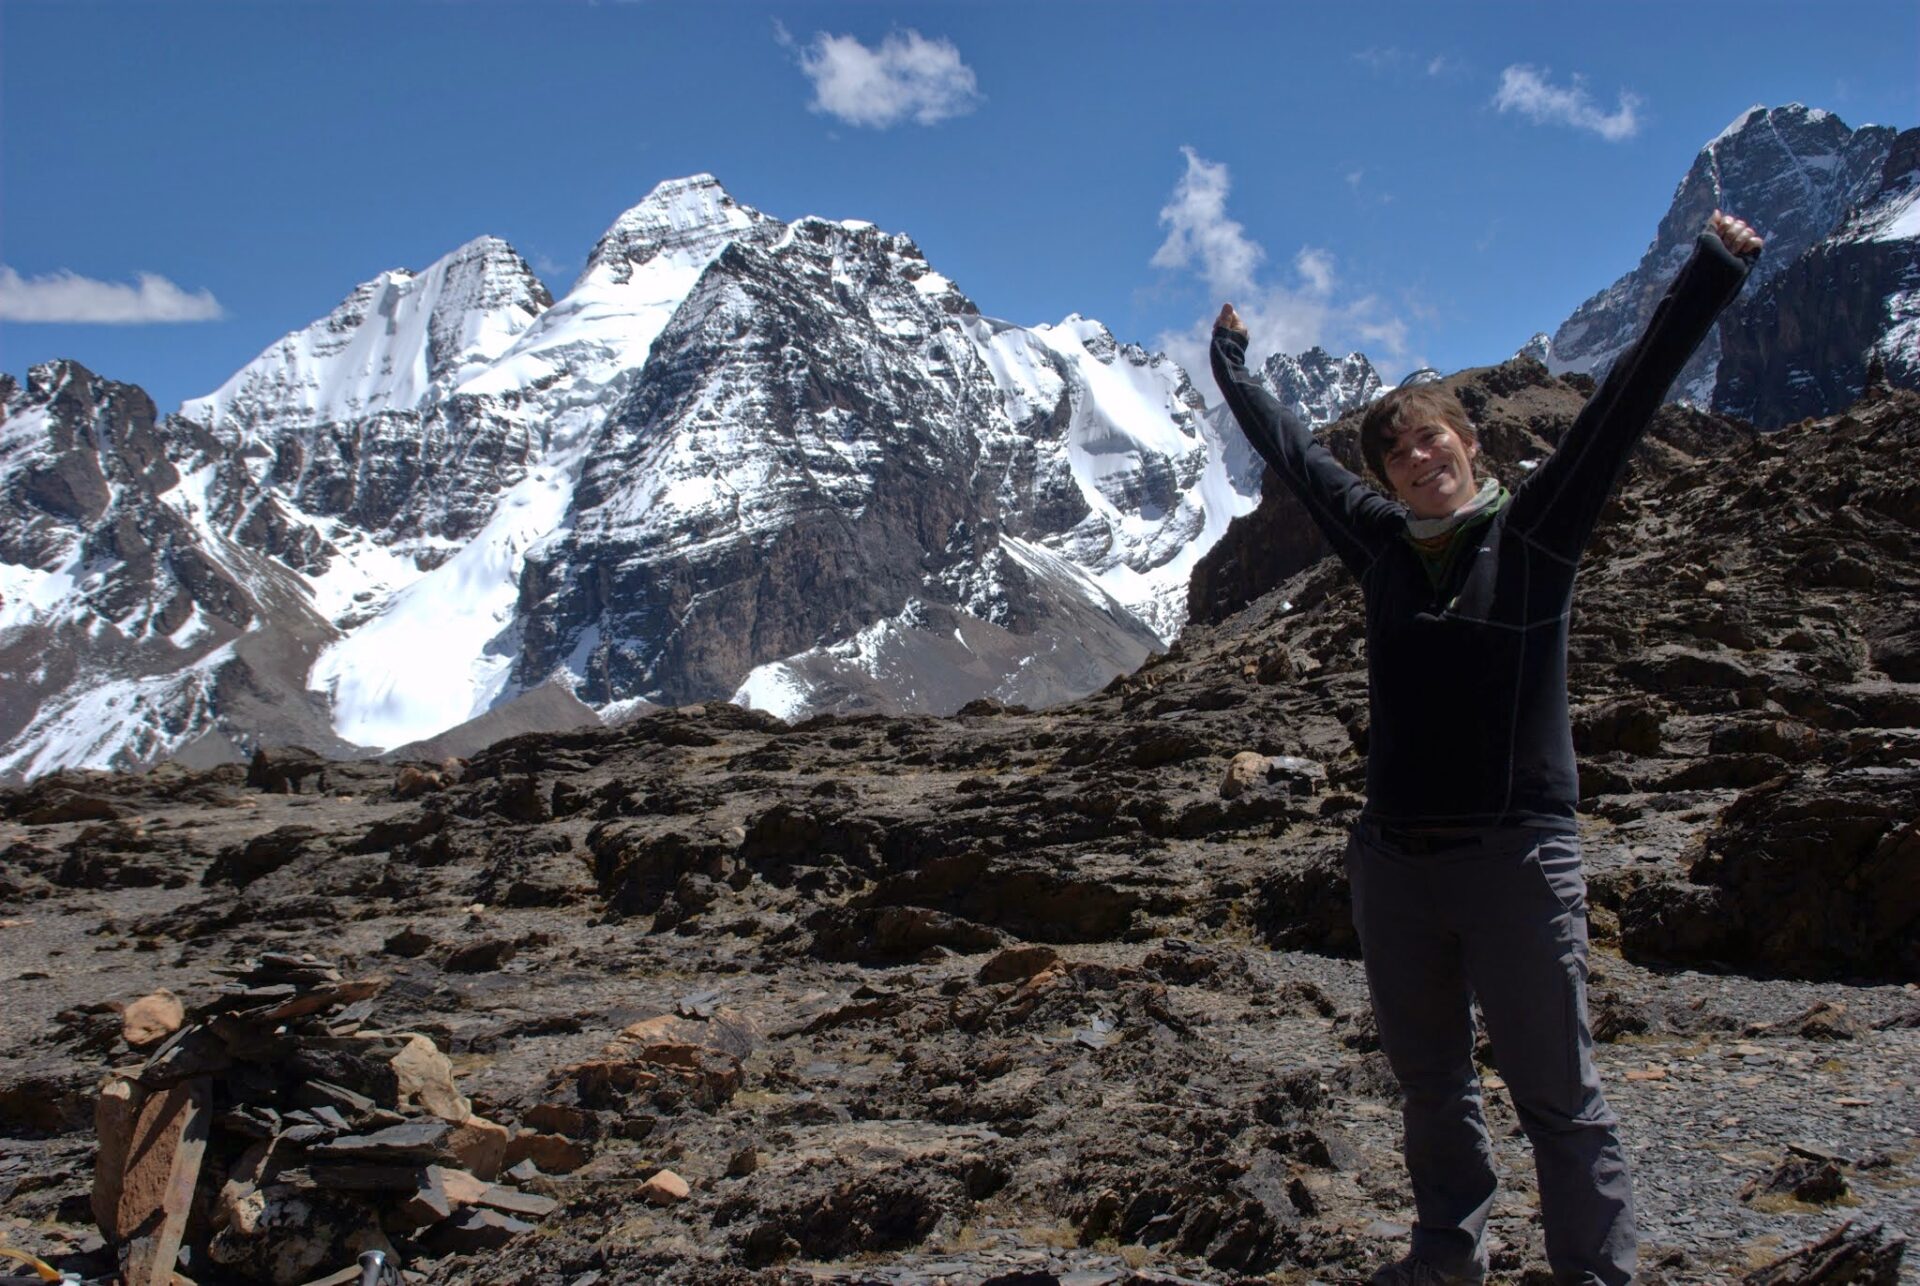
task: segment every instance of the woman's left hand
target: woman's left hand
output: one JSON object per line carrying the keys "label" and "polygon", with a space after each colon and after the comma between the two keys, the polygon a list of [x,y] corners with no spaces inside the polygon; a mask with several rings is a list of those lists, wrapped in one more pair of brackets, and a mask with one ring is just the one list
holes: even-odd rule
{"label": "woman's left hand", "polygon": [[1726,248],[1736,256],[1751,257],[1758,254],[1764,244],[1763,240],[1746,221],[1716,209],[1708,222],[1708,230],[1718,237]]}

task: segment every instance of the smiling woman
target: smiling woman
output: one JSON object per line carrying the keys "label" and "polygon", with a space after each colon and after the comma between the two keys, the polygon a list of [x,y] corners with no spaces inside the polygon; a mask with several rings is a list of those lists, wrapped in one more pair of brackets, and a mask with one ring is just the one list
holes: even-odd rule
{"label": "smiling woman", "polygon": [[1361,451],[1371,471],[1391,488],[1417,518],[1429,519],[1449,516],[1475,497],[1473,461],[1479,454],[1478,439],[1465,410],[1452,392],[1428,383],[1396,389],[1375,402],[1365,417],[1360,432]]}
{"label": "smiling woman", "polygon": [[1488,1264],[1483,1235],[1497,1185],[1473,1061],[1475,1000],[1482,1008],[1498,1065],[1535,1152],[1548,1258],[1557,1280],[1612,1285],[1633,1281],[1637,1254],[1628,1161],[1594,1067],[1586,1004],[1587,924],[1575,811],[1576,777],[1567,696],[1567,650],[1575,569],[1603,506],[1674,378],[1745,280],[1761,241],[1744,222],[1716,212],[1637,342],[1618,359],[1551,457],[1511,496],[1495,483],[1474,488],[1475,435],[1456,398],[1423,385],[1389,395],[1367,414],[1361,433],[1368,464],[1396,497],[1384,497],[1350,472],[1246,370],[1247,333],[1230,304],[1222,309],[1213,336],[1213,374],[1243,431],[1303,504],[1364,588],[1369,682],[1367,803],[1347,849],[1355,919],[1382,1045],[1404,1092],[1405,1153],[1419,1211],[1409,1256],[1372,1276],[1378,1286],[1442,1286],[1483,1282]]}

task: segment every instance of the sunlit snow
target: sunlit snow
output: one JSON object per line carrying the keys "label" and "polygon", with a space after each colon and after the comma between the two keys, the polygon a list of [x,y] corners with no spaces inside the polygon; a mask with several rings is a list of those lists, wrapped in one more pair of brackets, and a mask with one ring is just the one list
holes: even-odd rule
{"label": "sunlit snow", "polygon": [[12,741],[10,753],[0,760],[0,771],[30,777],[58,768],[112,769],[170,754],[212,724],[211,698],[215,674],[234,654],[230,642],[181,670],[169,674],[140,679],[97,678],[70,686],[62,695],[43,704],[28,727]]}

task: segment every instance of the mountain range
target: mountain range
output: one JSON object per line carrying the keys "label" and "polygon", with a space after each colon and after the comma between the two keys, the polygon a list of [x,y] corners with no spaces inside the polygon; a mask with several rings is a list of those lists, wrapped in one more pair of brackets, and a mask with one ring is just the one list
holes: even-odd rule
{"label": "mountain range", "polygon": [[[650,706],[730,699],[797,720],[820,711],[946,714],[982,698],[1036,707],[1095,690],[1174,641],[1186,621],[1192,572],[1237,519],[1260,504],[1262,462],[1183,369],[1080,316],[1029,328],[987,317],[905,237],[857,220],[777,219],[739,203],[708,175],[664,182],[607,228],[572,287],[556,298],[507,242],[483,236],[417,272],[395,269],[357,287],[328,315],[278,341],[216,390],[162,417],[142,391],[59,361],[0,382],[0,774],[229,760],[289,740],[329,754],[466,750],[509,732],[625,717]],[[1701,152],[1640,266],[1529,345],[1555,372],[1589,373],[1619,353],[1712,205],[1747,214],[1770,240],[1762,274],[1679,390],[1766,426],[1830,408],[1855,394],[1874,355],[1892,383],[1913,384],[1920,312],[1919,131],[1850,130],[1829,113],[1797,107],[1748,111]],[[1262,378],[1316,425],[1361,407],[1385,386],[1365,355],[1312,351],[1269,359]]]}

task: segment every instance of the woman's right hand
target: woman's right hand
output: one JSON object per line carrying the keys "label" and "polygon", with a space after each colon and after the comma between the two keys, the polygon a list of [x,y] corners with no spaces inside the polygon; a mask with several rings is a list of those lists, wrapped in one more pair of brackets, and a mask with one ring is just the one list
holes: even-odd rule
{"label": "woman's right hand", "polygon": [[1222,308],[1216,320],[1216,328],[1223,328],[1244,336],[1248,334],[1247,328],[1239,317],[1231,303],[1225,303]]}

